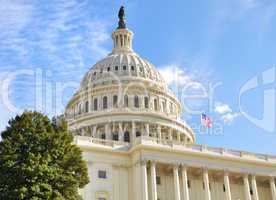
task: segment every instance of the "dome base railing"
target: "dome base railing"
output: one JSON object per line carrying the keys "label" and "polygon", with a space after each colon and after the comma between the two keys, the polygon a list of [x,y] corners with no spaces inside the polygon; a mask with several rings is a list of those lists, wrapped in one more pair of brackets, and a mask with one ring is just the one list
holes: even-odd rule
{"label": "dome base railing", "polygon": [[113,150],[118,150],[127,151],[135,147],[140,145],[149,146],[167,147],[172,148],[176,150],[182,150],[186,152],[195,153],[201,153],[208,154],[212,156],[223,156],[227,157],[258,161],[265,161],[276,162],[276,156],[267,155],[263,154],[259,154],[243,151],[234,150],[230,149],[222,148],[211,147],[204,145],[185,143],[173,140],[163,139],[153,138],[155,137],[141,136],[136,138],[131,143],[127,142],[112,140],[103,139],[95,138],[84,136],[75,136],[74,143],[81,146],[93,147],[101,147],[110,148]]}

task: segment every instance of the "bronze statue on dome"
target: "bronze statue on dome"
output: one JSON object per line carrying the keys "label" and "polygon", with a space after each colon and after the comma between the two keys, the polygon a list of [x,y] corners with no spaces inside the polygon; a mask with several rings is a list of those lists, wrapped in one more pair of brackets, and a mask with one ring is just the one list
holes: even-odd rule
{"label": "bronze statue on dome", "polygon": [[124,6],[121,6],[121,7],[118,14],[119,20],[118,24],[118,28],[116,29],[125,29],[126,27],[125,21],[125,17]]}

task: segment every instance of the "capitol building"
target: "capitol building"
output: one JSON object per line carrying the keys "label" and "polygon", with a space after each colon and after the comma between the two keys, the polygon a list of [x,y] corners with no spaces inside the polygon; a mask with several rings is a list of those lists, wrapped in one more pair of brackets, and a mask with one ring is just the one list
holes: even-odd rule
{"label": "capitol building", "polygon": [[185,110],[176,97],[168,87],[161,75],[153,64],[141,57],[132,48],[133,32],[127,28],[124,19],[124,11],[121,7],[119,14],[119,27],[112,33],[113,49],[105,58],[97,62],[85,75],[78,90],[70,100],[65,109],[65,114],[70,131],[75,134],[75,143],[82,149],[84,158],[87,162],[90,181],[80,192],[84,200],[276,200],[276,188],[275,184],[276,170],[276,156],[272,156],[222,148],[217,148],[196,144],[195,134],[186,122],[181,119],[181,111]]}

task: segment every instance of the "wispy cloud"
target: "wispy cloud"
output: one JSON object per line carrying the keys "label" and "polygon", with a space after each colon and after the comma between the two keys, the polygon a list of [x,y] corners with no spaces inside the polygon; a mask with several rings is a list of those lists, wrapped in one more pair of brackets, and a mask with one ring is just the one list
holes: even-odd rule
{"label": "wispy cloud", "polygon": [[[11,73],[23,69],[29,69],[35,72],[38,68],[42,70],[44,83],[47,81],[51,83],[54,82],[66,83],[71,82],[79,83],[82,77],[91,65],[108,53],[107,48],[107,42],[110,42],[109,29],[110,25],[109,16],[106,15],[99,17],[98,11],[95,7],[96,5],[88,1],[68,0],[51,1],[46,4],[36,1],[22,1],[18,0],[10,1],[1,1],[0,14],[0,74],[7,73]],[[13,103],[20,107],[29,108],[34,108],[36,92],[35,77],[19,76],[12,84],[11,91]],[[50,93],[55,91],[47,91],[43,88],[42,95],[44,108],[48,108],[54,106],[53,100]],[[52,110],[46,113],[52,115],[57,110],[61,113],[63,106]],[[8,112],[2,103],[0,110]],[[0,82],[5,80],[6,76],[0,76]],[[0,98],[5,94],[1,93]],[[52,87],[47,86],[49,90]],[[67,98],[72,95],[66,95]],[[63,101],[67,102],[68,99]]]}
{"label": "wispy cloud", "polygon": [[180,85],[184,85],[195,81],[193,79],[195,78],[193,74],[189,74],[185,72],[183,68],[182,69],[179,65],[173,64],[169,64],[171,65],[167,65],[160,68],[160,70],[159,70],[162,76],[168,85],[173,85],[171,84]]}
{"label": "wispy cloud", "polygon": [[224,114],[230,112],[232,112],[232,110],[229,105],[221,103],[217,103],[217,105],[215,105],[215,112],[216,112],[220,114]]}
{"label": "wispy cloud", "polygon": [[161,66],[159,70],[164,79],[171,89],[176,95],[180,101],[185,112],[183,112],[183,116],[186,120],[191,119],[195,116],[197,116],[208,109],[209,97],[207,93],[209,92],[209,84],[211,80],[209,73],[203,74],[199,73],[200,70],[195,70],[195,69],[191,72],[186,68],[179,64],[170,64],[162,67]]}
{"label": "wispy cloud", "polygon": [[232,108],[227,104],[219,102],[216,102],[214,110],[219,116],[220,120],[222,120],[225,124],[230,125],[234,120],[240,116],[241,116],[241,114],[237,112],[233,112]]}
{"label": "wispy cloud", "polygon": [[226,114],[221,116],[222,119],[224,123],[230,125],[234,120],[240,116],[240,113],[228,113]]}

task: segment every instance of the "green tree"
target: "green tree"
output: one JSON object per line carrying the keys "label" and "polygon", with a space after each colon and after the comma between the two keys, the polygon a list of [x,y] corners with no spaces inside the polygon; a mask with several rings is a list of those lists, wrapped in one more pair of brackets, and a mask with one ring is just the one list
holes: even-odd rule
{"label": "green tree", "polygon": [[79,188],[82,188],[89,182],[86,163],[83,159],[81,150],[77,146],[73,144],[73,136],[67,130],[67,126],[63,117],[55,118],[51,121],[48,117],[36,112],[31,112],[27,111],[20,115],[10,120],[8,126],[2,133],[2,140],[0,143],[0,199],[7,200],[71,200],[82,200],[78,193]]}

